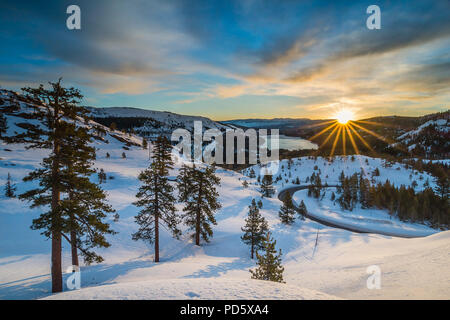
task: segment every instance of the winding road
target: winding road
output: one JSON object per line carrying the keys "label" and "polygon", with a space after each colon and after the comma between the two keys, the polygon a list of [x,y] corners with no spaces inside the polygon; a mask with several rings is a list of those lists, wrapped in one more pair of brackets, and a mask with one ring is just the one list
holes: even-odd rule
{"label": "winding road", "polygon": [[[337,228],[359,233],[372,233],[390,236],[406,238],[415,238],[427,236],[432,233],[424,233],[421,235],[415,235],[406,233],[396,232],[392,232],[381,230],[372,230],[356,225],[347,224],[343,222],[342,223],[336,222],[331,222],[326,220],[319,216],[313,215],[309,212],[304,216],[325,226]],[[307,189],[310,185],[303,185],[299,186],[289,187],[282,190],[278,193],[278,199],[283,201],[288,192],[292,197],[296,191]],[[339,187],[336,185],[331,185],[327,186],[322,187],[324,188],[334,188]],[[293,201],[296,210],[298,210],[297,204]]]}

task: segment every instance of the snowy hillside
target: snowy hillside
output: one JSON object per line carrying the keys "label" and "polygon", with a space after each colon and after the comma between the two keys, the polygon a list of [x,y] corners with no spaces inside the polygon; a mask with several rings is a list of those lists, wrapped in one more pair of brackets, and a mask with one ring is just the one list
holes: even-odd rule
{"label": "snowy hillside", "polygon": [[[112,246],[98,251],[106,260],[100,264],[81,267],[81,290],[71,291],[65,285],[69,272],[64,275],[64,292],[58,295],[51,295],[50,267],[50,241],[30,228],[33,219],[42,214],[43,208],[30,209],[27,203],[0,195],[0,299],[216,299],[328,299],[335,298],[372,299],[425,298],[448,299],[450,295],[449,278],[450,231],[438,232],[426,226],[395,222],[396,226],[405,230],[419,228],[433,235],[423,238],[405,239],[373,234],[362,234],[325,226],[311,220],[297,220],[290,227],[280,223],[278,211],[282,202],[275,197],[261,199],[257,178],[248,178],[248,169],[242,173],[218,168],[217,173],[221,180],[219,191],[222,207],[216,214],[217,223],[210,243],[195,247],[185,225],[181,226],[183,234],[180,240],[175,240],[163,229],[161,233],[161,263],[153,263],[153,246],[141,241],[132,241],[131,236],[137,229],[134,219],[139,209],[132,204],[140,184],[137,175],[148,166],[148,151],[141,148],[141,138],[104,128],[105,132],[92,143],[97,149],[96,169],[104,169],[108,179],[101,186],[108,194],[108,200],[121,217],[116,223],[111,216],[107,220],[118,234],[107,236]],[[380,159],[365,157],[334,157],[332,163],[326,159],[305,157],[293,160],[290,164],[284,159],[280,164],[280,170],[273,178],[280,177],[274,185],[278,192],[290,186],[296,186],[296,177],[303,184],[312,173],[320,171],[325,183],[334,184],[343,169],[347,175],[364,169],[369,176],[377,167],[381,174],[372,178],[378,182],[388,178],[396,184],[411,184],[416,179],[418,191],[427,183],[434,185],[433,177],[405,167],[398,163],[388,163]],[[240,239],[249,204],[253,198],[262,200],[261,214],[266,218],[278,248],[282,249],[285,284],[251,280],[249,270],[255,268],[255,260],[250,259],[249,249]],[[4,186],[9,172],[19,194],[32,188],[34,184],[21,181],[25,174],[38,167],[47,150],[26,150],[24,145],[0,143],[0,185]],[[26,118],[30,113],[25,102],[19,100],[19,108],[6,115],[9,133],[19,132],[25,128],[23,124],[35,120]],[[367,289],[367,267],[377,265],[381,270],[381,289]],[[386,220],[385,211],[353,210],[351,218]],[[312,204],[307,204],[318,213],[339,213],[329,202],[314,208]],[[63,270],[70,266],[70,245],[63,241]],[[12,93],[2,92],[2,105],[9,105],[8,98],[19,99]],[[181,164],[181,159],[169,175],[176,176]],[[245,179],[250,183],[247,189],[241,185]],[[176,204],[177,210],[181,212],[182,204]],[[85,125],[98,126],[93,121]]]}
{"label": "snowy hillside", "polygon": [[91,116],[99,121],[103,121],[102,118],[139,118],[140,121],[133,126],[133,131],[142,136],[152,138],[160,134],[170,135],[173,131],[179,128],[187,129],[188,131],[193,132],[194,126],[194,121],[199,121],[202,123],[203,131],[209,129],[216,129],[223,131],[231,127],[216,122],[205,117],[195,116],[181,115],[170,112],[149,110],[129,107],[120,107],[98,108],[90,107],[88,108],[91,112]]}
{"label": "snowy hillside", "polygon": [[[323,185],[329,185],[321,199],[317,200],[307,196],[307,190],[299,190],[294,195],[294,200],[298,205],[302,199],[312,216],[323,219],[325,221],[345,227],[353,228],[366,232],[378,232],[389,235],[409,237],[430,235],[437,231],[425,225],[419,224],[406,223],[392,217],[384,210],[358,208],[352,212],[342,210],[336,202],[330,199],[333,193],[336,193],[336,187],[339,183],[339,176],[342,171],[346,177],[356,173],[361,173],[370,180],[372,184],[383,183],[388,179],[393,184],[398,187],[402,185],[414,187],[415,191],[422,191],[426,186],[435,187],[435,178],[427,173],[411,169],[406,165],[381,159],[364,156],[339,156],[331,159],[322,157],[306,157],[280,161],[278,165],[279,171],[273,175],[274,185],[279,192],[291,188],[297,188],[302,185],[308,185],[310,177],[313,173],[320,175]],[[264,167],[257,166],[247,168],[243,172],[246,176],[250,176],[250,171],[254,171],[257,179],[262,179],[261,175],[265,173]],[[375,170],[379,170],[379,175],[375,175]]]}
{"label": "snowy hillside", "polygon": [[397,138],[398,143],[391,145],[395,148],[399,144],[405,146],[408,151],[416,155],[435,158],[438,157],[447,158],[450,153],[450,120],[447,114],[443,113],[442,118],[427,121],[415,129],[407,132]]}

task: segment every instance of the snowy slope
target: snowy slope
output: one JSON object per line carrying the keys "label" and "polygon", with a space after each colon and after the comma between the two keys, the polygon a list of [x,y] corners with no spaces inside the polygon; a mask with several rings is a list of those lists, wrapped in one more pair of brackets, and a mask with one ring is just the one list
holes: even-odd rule
{"label": "snowy slope", "polygon": [[312,290],[298,287],[299,286],[289,285],[258,280],[207,278],[209,279],[182,279],[160,280],[151,280],[140,282],[130,282],[89,288],[57,294],[43,299],[50,300],[76,300],[80,299],[84,300],[107,299],[134,300],[163,300],[175,299],[179,300],[186,299],[217,300],[233,300],[237,299],[268,300],[274,299],[295,300],[331,300],[336,299],[336,297]]}
{"label": "snowy slope", "polygon": [[[365,176],[374,183],[383,183],[388,179],[396,186],[404,185],[411,186],[414,180],[417,182],[416,191],[422,190],[428,181],[429,186],[435,187],[434,177],[425,172],[419,172],[402,163],[388,161],[384,159],[358,155],[353,156],[335,156],[330,159],[327,157],[307,157],[293,158],[289,169],[289,161],[286,159],[281,160],[273,167],[278,169],[273,175],[274,185],[278,188],[284,188],[290,186],[296,186],[295,181],[298,177],[301,184],[307,184],[306,179],[314,173],[320,174],[322,184],[335,185],[339,183],[339,176],[343,171],[346,177],[363,171]],[[245,169],[242,173],[248,176],[252,167],[255,172],[256,178],[265,172],[265,167],[270,168],[270,164],[265,166],[255,165]],[[373,173],[377,167],[381,175],[375,177]]]}
{"label": "snowy slope", "polygon": [[[153,263],[153,247],[141,241],[131,241],[131,235],[138,228],[133,219],[139,210],[132,203],[139,186],[138,175],[148,164],[148,152],[139,146],[140,138],[119,133],[107,131],[106,135],[93,143],[98,150],[95,167],[104,169],[109,179],[101,186],[108,192],[108,200],[121,216],[118,222],[108,219],[117,235],[107,236],[112,246],[99,252],[105,259],[105,263],[81,267],[81,290],[71,293],[64,284],[65,292],[51,298],[64,299],[72,298],[149,299],[198,299],[213,298],[236,299],[319,299],[336,297],[349,298],[424,298],[450,299],[449,243],[450,232],[442,232],[425,238],[403,239],[371,234],[359,234],[324,226],[310,220],[298,220],[289,227],[279,223],[278,212],[281,203],[277,198],[263,199],[262,215],[266,218],[277,243],[276,247],[282,249],[286,285],[250,280],[249,268],[255,268],[255,261],[249,258],[249,248],[241,242],[242,228],[252,198],[261,198],[255,179],[250,179],[240,173],[218,168],[217,173],[221,179],[220,198],[223,207],[216,215],[218,224],[213,227],[214,235],[210,243],[198,247],[193,244],[189,232],[182,225],[183,237],[176,241],[163,229],[161,236],[161,263]],[[43,209],[30,209],[26,203],[0,195],[0,299],[32,299],[50,297],[50,242],[30,227],[33,218],[37,218]],[[285,171],[279,170],[284,180],[276,183],[277,190],[292,184],[290,180],[298,176],[302,182],[317,168],[329,184],[336,180],[342,169],[347,174],[360,171],[363,166],[369,173],[377,166],[382,174],[374,179],[381,181],[389,177],[397,184],[407,184],[416,179],[420,189],[427,179],[433,186],[433,177],[405,168],[400,164],[383,164],[384,160],[372,158],[357,158],[353,161],[349,158],[335,157],[333,163],[321,158],[315,159],[301,158],[294,161],[289,174],[286,161],[282,161]],[[27,172],[39,166],[41,159],[47,154],[47,150],[27,150],[20,144],[6,145],[0,141],[0,185],[4,185],[8,173],[10,173],[19,193],[31,189],[33,185],[21,181]],[[368,290],[366,267],[376,264],[382,270],[382,286],[380,290]],[[16,123],[33,120],[7,115],[10,132],[22,130]],[[70,265],[70,249],[67,243],[63,243],[63,271]],[[241,184],[244,179],[251,181],[249,188],[244,189]],[[170,176],[175,176],[180,166],[178,161]],[[121,158],[122,151],[126,153],[126,159]],[[181,211],[182,206],[177,203],[177,209]],[[357,212],[365,216],[365,211]],[[106,159],[107,152],[112,156]]]}
{"label": "snowy slope", "polygon": [[231,127],[214,121],[208,118],[199,116],[195,116],[181,115],[170,112],[162,111],[157,111],[127,107],[119,107],[99,108],[89,107],[92,117],[97,118],[121,118],[125,117],[140,118],[146,119],[145,124],[132,128],[137,134],[151,138],[161,134],[169,135],[176,129],[181,128],[193,132],[194,126],[194,121],[201,121],[203,131],[209,129],[216,129],[223,131]]}
{"label": "snowy slope", "polygon": [[450,131],[450,124],[448,120],[449,119],[439,119],[435,120],[430,120],[419,126],[417,129],[409,131],[398,137],[398,139],[407,143],[409,140],[407,139],[412,139],[416,137],[426,128],[431,126],[435,126],[437,130],[443,133],[446,133]]}
{"label": "snowy slope", "polygon": [[[383,183],[388,179],[393,184],[398,187],[401,185],[412,186],[415,180],[416,184],[415,191],[424,190],[426,183],[431,187],[435,187],[435,178],[427,173],[414,170],[403,164],[387,161],[382,159],[359,156],[345,157],[341,156],[333,157],[332,161],[323,157],[305,157],[292,159],[291,165],[287,160],[283,160],[278,163],[278,172],[273,175],[274,184],[279,191],[299,186],[296,179],[302,185],[308,185],[308,179],[313,173],[320,174],[323,185],[335,186],[339,184],[339,175],[343,172],[346,177],[362,171],[372,184]],[[325,221],[344,227],[369,232],[380,232],[384,234],[408,237],[420,237],[430,235],[438,231],[426,225],[415,223],[407,223],[393,217],[384,210],[372,209],[363,209],[359,206],[351,212],[342,210],[336,201],[331,200],[331,194],[336,191],[334,187],[330,187],[325,192],[324,197],[319,200],[307,196],[307,190],[297,191],[292,199],[298,204],[303,200],[311,216],[320,218]],[[259,165],[244,169],[243,173],[248,176],[252,167],[257,177],[264,173],[264,168]],[[380,170],[380,176],[372,175],[376,169]]]}
{"label": "snowy slope", "polygon": [[438,157],[447,158],[450,153],[450,121],[448,112],[440,115],[440,118],[429,120],[424,123],[415,129],[407,132],[397,138],[397,142],[390,146],[397,147],[399,144],[406,147],[408,151],[420,156],[435,158]]}

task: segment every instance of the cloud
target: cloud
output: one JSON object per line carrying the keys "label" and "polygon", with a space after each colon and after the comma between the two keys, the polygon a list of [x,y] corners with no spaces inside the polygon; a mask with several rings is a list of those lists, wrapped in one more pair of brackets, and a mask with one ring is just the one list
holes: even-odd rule
{"label": "cloud", "polygon": [[[63,76],[67,83],[84,87],[93,92],[89,99],[102,103],[104,96],[110,99],[119,93],[131,96],[148,95],[149,99],[156,94],[166,97],[162,101],[175,109],[182,103],[188,112],[209,102],[220,102],[222,106],[229,106],[241,97],[248,105],[249,112],[257,113],[262,99],[273,97],[282,101],[299,100],[295,108],[290,104],[276,106],[284,112],[292,106],[292,113],[320,111],[344,103],[350,107],[371,110],[388,110],[390,101],[394,112],[400,105],[422,109],[446,100],[445,91],[449,84],[450,8],[448,1],[424,2],[417,0],[399,4],[381,0],[382,30],[368,30],[365,25],[366,7],[372,2],[317,1],[313,2],[233,0],[221,2],[191,1],[136,1],[132,4],[117,0],[77,1],[82,13],[82,31],[70,31],[65,28],[66,8],[72,1],[56,1],[44,6],[35,1],[21,1],[19,7],[15,1],[4,0],[2,4],[5,9],[0,12],[0,82],[4,85],[18,86],[42,83]],[[272,108],[272,116],[276,116],[276,108]]]}

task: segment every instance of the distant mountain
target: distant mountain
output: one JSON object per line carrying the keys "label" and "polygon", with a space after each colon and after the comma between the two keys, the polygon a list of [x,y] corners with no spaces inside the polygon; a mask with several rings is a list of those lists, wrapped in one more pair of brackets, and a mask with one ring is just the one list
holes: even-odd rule
{"label": "distant mountain", "polygon": [[118,129],[136,133],[141,136],[149,138],[153,138],[161,134],[170,136],[175,129],[183,128],[193,133],[194,121],[201,121],[203,130],[212,129],[217,129],[224,132],[231,125],[222,124],[205,117],[197,116],[182,115],[165,111],[158,111],[129,107],[110,107],[106,108],[86,107],[91,111],[91,115],[94,120],[108,127],[114,122]]}
{"label": "distant mountain", "polygon": [[263,119],[259,119],[242,119],[222,121],[221,123],[232,125],[245,128],[253,128],[258,129],[262,128],[269,129],[281,129],[283,130],[288,129],[292,129],[306,126],[322,122],[325,120],[313,120],[305,118],[300,118],[296,119],[292,118],[285,118]]}

